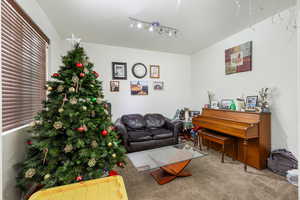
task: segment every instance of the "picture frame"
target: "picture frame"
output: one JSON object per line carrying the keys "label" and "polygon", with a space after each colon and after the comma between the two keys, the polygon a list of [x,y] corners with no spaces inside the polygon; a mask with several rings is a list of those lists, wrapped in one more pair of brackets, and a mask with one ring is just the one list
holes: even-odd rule
{"label": "picture frame", "polygon": [[112,79],[117,80],[127,80],[127,63],[123,62],[112,62]]}
{"label": "picture frame", "polygon": [[158,78],[156,79],[160,78],[160,66],[158,65],[150,65],[150,78]]}
{"label": "picture frame", "polygon": [[249,111],[255,110],[258,103],[258,96],[247,96],[246,99],[246,110],[251,110]]}
{"label": "picture frame", "polygon": [[213,109],[219,109],[219,102],[214,100],[212,102],[211,100],[211,105],[209,106]]}
{"label": "picture frame", "polygon": [[137,81],[130,81],[130,87],[131,95],[136,96],[143,96],[148,95],[148,83],[147,81],[139,80]]}
{"label": "picture frame", "polygon": [[154,81],[153,84],[153,90],[155,90],[159,91],[164,90],[164,82],[162,81]]}
{"label": "picture frame", "polygon": [[119,92],[120,86],[120,82],[118,81],[110,81],[110,91],[113,92]]}
{"label": "picture frame", "polygon": [[221,109],[226,109],[226,110],[230,109],[230,105],[234,102],[233,99],[222,99],[221,102]]}

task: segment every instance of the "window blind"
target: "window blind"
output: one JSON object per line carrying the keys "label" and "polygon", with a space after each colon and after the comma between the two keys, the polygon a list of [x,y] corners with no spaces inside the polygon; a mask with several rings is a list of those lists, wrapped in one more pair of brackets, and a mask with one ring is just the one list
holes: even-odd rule
{"label": "window blind", "polygon": [[2,66],[2,128],[3,132],[15,128],[22,126],[31,122],[33,118],[42,108],[42,102],[46,97],[44,86],[46,81],[46,69],[47,47],[49,40],[38,27],[13,0],[1,0],[1,19],[2,17],[1,32],[2,46],[1,50],[2,58],[1,62]]}

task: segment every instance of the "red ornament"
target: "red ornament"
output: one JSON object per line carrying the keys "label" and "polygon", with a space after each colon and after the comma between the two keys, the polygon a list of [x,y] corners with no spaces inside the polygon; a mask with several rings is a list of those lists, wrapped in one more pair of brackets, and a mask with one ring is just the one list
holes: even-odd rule
{"label": "red ornament", "polygon": [[83,77],[85,76],[85,73],[79,73],[81,74],[78,76]]}
{"label": "red ornament", "polygon": [[117,165],[118,166],[122,168],[124,168],[124,163],[122,162],[118,162]]}
{"label": "red ornament", "polygon": [[55,73],[51,76],[54,77],[59,77],[61,75],[59,73]]}
{"label": "red ornament", "polygon": [[81,68],[83,67],[83,64],[81,63],[76,63],[76,67]]}
{"label": "red ornament", "polygon": [[117,172],[113,170],[109,171],[109,176],[114,176],[118,175],[118,172]]}
{"label": "red ornament", "polygon": [[82,132],[86,131],[85,130],[85,128],[81,126],[82,127],[77,128],[77,131]]}
{"label": "red ornament", "polygon": [[27,143],[28,145],[32,145],[32,141],[30,140],[28,140]]}
{"label": "red ornament", "polygon": [[77,176],[76,179],[76,181],[82,181],[83,179],[83,177],[81,176]]}
{"label": "red ornament", "polygon": [[99,76],[99,74],[95,71],[91,72],[96,76],[97,79]]}
{"label": "red ornament", "polygon": [[104,136],[106,136],[108,133],[108,131],[106,130],[104,130],[100,133]]}

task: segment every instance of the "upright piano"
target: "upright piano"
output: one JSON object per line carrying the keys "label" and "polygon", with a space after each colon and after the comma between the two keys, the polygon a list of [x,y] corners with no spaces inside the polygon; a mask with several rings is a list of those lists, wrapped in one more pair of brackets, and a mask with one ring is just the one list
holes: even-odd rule
{"label": "upright piano", "polygon": [[[266,168],[267,160],[270,152],[271,144],[271,113],[244,112],[225,110],[203,108],[201,115],[194,117],[192,121],[194,126],[234,137],[236,139],[237,151],[237,159],[240,161],[245,163],[245,171],[247,164],[258,169],[262,169]],[[233,153],[231,149],[227,149],[227,154],[233,156]]]}

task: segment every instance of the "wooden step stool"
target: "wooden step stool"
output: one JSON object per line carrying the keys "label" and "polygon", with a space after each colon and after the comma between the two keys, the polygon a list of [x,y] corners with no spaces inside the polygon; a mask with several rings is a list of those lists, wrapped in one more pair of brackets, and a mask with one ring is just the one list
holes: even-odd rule
{"label": "wooden step stool", "polygon": [[[231,158],[234,160],[236,159],[234,157],[238,158],[237,157],[237,152],[235,148],[235,142],[234,138],[222,135],[205,129],[201,130],[199,130],[198,135],[199,140],[201,136],[202,142],[204,141],[202,140],[206,140],[208,141],[207,150],[209,150],[211,142],[213,142],[222,145],[222,157],[221,162],[224,163],[225,145],[231,144],[233,147],[233,153],[236,155]],[[200,150],[202,150],[202,146],[200,141],[198,141],[198,143]]]}

